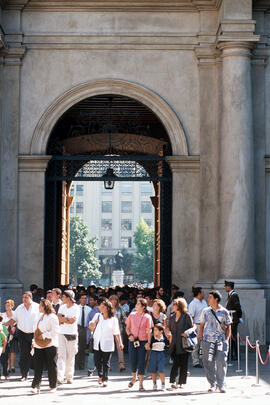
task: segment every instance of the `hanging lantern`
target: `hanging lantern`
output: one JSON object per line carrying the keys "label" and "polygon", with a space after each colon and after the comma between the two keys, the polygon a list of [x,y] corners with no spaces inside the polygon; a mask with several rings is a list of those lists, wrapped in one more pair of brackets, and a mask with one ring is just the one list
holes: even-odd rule
{"label": "hanging lantern", "polygon": [[106,173],[102,176],[104,180],[104,188],[108,190],[112,190],[114,187],[115,181],[117,178],[117,177],[114,173],[113,169],[111,168],[107,168]]}

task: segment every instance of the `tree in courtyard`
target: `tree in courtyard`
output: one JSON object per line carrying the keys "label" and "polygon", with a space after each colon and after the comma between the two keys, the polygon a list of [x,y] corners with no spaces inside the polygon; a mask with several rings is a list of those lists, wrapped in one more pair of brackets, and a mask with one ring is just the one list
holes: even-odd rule
{"label": "tree in courtyard", "polygon": [[72,283],[83,282],[83,279],[87,281],[100,279],[102,274],[99,270],[100,264],[98,259],[95,255],[97,248],[96,244],[97,238],[96,236],[89,238],[88,235],[88,228],[84,221],[78,217],[75,216],[70,218],[70,278]]}
{"label": "tree in courtyard", "polygon": [[134,269],[134,274],[137,281],[145,281],[149,282],[149,283],[153,281],[154,265],[154,229],[148,226],[144,219],[141,219],[139,224],[138,224],[134,233],[134,242],[136,246],[136,253]]}

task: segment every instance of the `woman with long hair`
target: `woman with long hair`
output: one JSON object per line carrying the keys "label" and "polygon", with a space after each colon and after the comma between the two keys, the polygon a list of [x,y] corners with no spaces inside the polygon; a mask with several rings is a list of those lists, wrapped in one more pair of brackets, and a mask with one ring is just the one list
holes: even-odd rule
{"label": "woman with long hair", "polygon": [[41,315],[39,320],[34,328],[34,337],[33,341],[34,353],[34,378],[32,382],[32,393],[36,394],[40,394],[40,387],[43,371],[46,365],[48,372],[48,376],[50,389],[50,393],[56,393],[57,373],[57,354],[59,325],[58,319],[52,305],[48,299],[40,301],[39,308]]}
{"label": "woman with long hair", "polygon": [[[187,309],[186,302],[183,298],[179,298],[174,300],[173,305],[173,313],[170,318],[168,324],[167,336],[170,341],[169,352],[173,360],[173,363],[170,375],[171,388],[176,389],[179,385],[179,388],[183,388],[183,384],[186,384],[187,373],[188,363],[188,359],[189,353],[184,350],[182,344],[182,337],[187,337],[185,331],[186,331],[193,327],[193,322],[191,317]],[[178,385],[176,382],[176,378],[179,374]]]}
{"label": "woman with long hair", "polygon": [[115,350],[114,339],[116,339],[118,345],[121,350],[123,349],[123,346],[120,333],[118,321],[114,314],[112,304],[108,299],[103,300],[98,307],[100,312],[95,315],[89,326],[93,333],[94,343],[94,359],[99,378],[98,379],[98,383],[104,387],[106,387],[108,382],[108,371],[110,367],[110,361],[112,353]]}
{"label": "woman with long hair", "polygon": [[[118,320],[119,328],[121,336],[122,338],[123,332],[123,323],[124,315],[119,305],[119,299],[117,295],[112,295],[109,297],[109,301],[111,302],[114,314]],[[118,363],[120,371],[121,372],[125,370],[125,367],[123,350],[122,348],[121,350],[116,339],[116,344],[118,359]]]}
{"label": "woman with long hair", "polygon": [[135,307],[136,311],[132,312],[128,317],[126,321],[126,330],[129,340],[129,354],[132,371],[132,379],[128,385],[130,389],[133,386],[137,379],[137,371],[139,378],[139,391],[144,391],[143,383],[145,371],[145,364],[146,350],[150,350],[151,336],[151,331],[154,325],[151,316],[147,312],[147,301],[143,298],[139,298]]}

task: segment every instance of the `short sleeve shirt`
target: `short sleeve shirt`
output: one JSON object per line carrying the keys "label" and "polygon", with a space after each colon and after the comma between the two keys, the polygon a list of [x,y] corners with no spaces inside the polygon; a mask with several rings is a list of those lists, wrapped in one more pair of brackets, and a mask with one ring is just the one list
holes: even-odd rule
{"label": "short sleeve shirt", "polygon": [[147,333],[149,328],[150,330],[154,326],[152,318],[150,315],[145,313],[141,314],[137,312],[132,312],[128,317],[126,321],[126,324],[130,329],[131,334],[136,338],[137,338],[141,341],[145,341],[149,339]]}
{"label": "short sleeve shirt", "polygon": [[62,314],[67,318],[76,318],[75,322],[71,324],[67,324],[67,323],[60,324],[60,334],[64,334],[77,335],[78,333],[78,322],[80,315],[80,309],[78,305],[76,304],[72,305],[71,307],[67,307],[64,303],[59,309],[58,314]]}
{"label": "short sleeve shirt", "polygon": [[[202,311],[201,318],[201,322],[204,323],[203,338],[204,341],[212,342],[221,341],[225,341],[225,333],[222,329],[220,324],[217,320],[214,315],[211,311],[212,307],[207,307]],[[215,311],[214,311],[221,324],[226,325],[230,325],[232,322],[231,318],[227,309],[221,306]]]}

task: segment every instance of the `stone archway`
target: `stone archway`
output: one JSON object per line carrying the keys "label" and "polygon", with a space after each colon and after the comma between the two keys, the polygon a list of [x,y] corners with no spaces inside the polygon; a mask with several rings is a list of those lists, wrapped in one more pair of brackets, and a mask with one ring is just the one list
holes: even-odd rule
{"label": "stone archway", "polygon": [[57,121],[62,114],[75,104],[84,99],[93,96],[111,93],[126,96],[134,99],[140,102],[149,108],[157,115],[167,131],[171,144],[173,155],[188,156],[188,151],[186,137],[182,126],[179,119],[176,114],[163,98],[156,93],[136,83],[115,79],[103,79],[101,80],[91,81],[75,86],[64,93],[53,102],[44,113],[40,119],[35,129],[31,142],[29,153],[31,155],[46,155],[46,147],[52,130]]}

